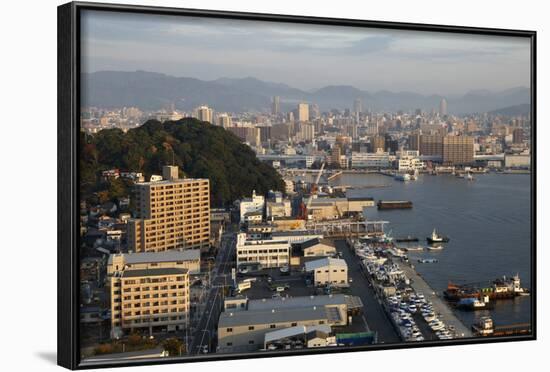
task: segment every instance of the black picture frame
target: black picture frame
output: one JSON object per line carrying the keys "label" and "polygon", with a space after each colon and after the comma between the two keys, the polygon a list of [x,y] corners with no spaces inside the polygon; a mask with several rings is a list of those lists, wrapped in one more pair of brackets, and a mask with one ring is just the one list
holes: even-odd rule
{"label": "black picture frame", "polygon": [[[221,11],[79,2],[71,2],[58,7],[58,195],[58,323],[57,346],[58,364],[69,369],[79,369],[209,361],[309,354],[332,353],[386,349],[401,349],[405,348],[533,340],[537,339],[536,312],[537,305],[536,276],[536,105],[536,32],[532,31],[423,24],[386,22],[350,19],[343,19]],[[495,338],[477,338],[458,340],[425,341],[419,344],[379,344],[366,347],[326,348],[319,350],[301,350],[222,355],[214,354],[188,357],[100,362],[82,362],[79,357],[79,259],[78,255],[79,177],[78,157],[79,153],[80,71],[80,15],[83,10],[206,17],[274,22],[285,22],[317,25],[362,27],[481,35],[527,37],[531,44],[531,113],[532,127],[531,216],[531,241],[532,333],[528,335],[507,336]]]}

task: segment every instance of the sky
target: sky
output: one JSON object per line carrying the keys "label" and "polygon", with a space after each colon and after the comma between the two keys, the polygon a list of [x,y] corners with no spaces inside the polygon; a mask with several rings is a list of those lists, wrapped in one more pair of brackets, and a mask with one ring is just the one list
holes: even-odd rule
{"label": "sky", "polygon": [[144,70],[176,76],[212,80],[223,77],[234,78],[253,77],[266,81],[287,84],[298,89],[313,90],[329,85],[349,85],[372,92],[383,90],[396,92],[407,91],[425,94],[462,94],[474,90],[498,91],[518,87],[530,87],[530,46],[528,38],[470,35],[368,28],[304,25],[288,23],[214,19],[192,17],[89,11],[82,13],[81,38],[82,72],[91,72],[107,70],[128,71]]}

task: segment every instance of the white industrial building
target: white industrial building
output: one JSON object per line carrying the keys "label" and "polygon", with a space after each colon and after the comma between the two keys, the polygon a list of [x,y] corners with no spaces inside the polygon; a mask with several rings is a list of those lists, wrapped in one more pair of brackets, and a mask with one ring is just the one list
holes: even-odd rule
{"label": "white industrial building", "polygon": [[345,260],[328,257],[317,260],[311,261],[305,263],[305,272],[311,272],[313,276],[314,285],[319,286],[324,286],[345,287],[349,286],[348,281],[348,268]]}
{"label": "white industrial building", "polygon": [[236,264],[238,268],[247,265],[260,264],[262,268],[269,268],[286,266],[290,264],[290,245],[288,241],[283,239],[259,240],[248,240],[245,233],[241,233],[237,235],[236,255]]}
{"label": "white industrial building", "polygon": [[390,156],[388,152],[378,151],[376,153],[372,153],[352,152],[351,161],[351,168],[389,168],[391,163]]}
{"label": "white industrial building", "polygon": [[398,171],[411,171],[422,170],[425,166],[424,162],[420,158],[419,151],[413,150],[404,150],[398,153]]}

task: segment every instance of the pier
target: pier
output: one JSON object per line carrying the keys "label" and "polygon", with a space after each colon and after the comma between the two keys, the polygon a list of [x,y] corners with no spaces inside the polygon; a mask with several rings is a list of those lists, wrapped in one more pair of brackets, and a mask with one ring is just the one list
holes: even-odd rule
{"label": "pier", "polygon": [[411,281],[411,287],[418,293],[423,293],[426,299],[432,302],[434,310],[448,326],[454,327],[456,334],[460,337],[473,337],[472,331],[461,322],[456,316],[450,307],[428,284],[416,271],[410,264],[400,263],[399,265],[405,274]]}

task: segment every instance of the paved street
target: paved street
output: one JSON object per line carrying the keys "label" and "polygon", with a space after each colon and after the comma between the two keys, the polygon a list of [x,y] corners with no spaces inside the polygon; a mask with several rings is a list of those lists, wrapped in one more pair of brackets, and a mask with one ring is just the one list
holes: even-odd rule
{"label": "paved street", "polygon": [[360,297],[364,306],[364,317],[370,330],[378,333],[378,343],[396,343],[401,341],[386,312],[378,301],[374,291],[365,277],[360,267],[359,260],[350,250],[344,240],[335,240],[336,249],[341,252],[348,266],[348,275],[353,281],[351,284],[351,294]]}
{"label": "paved street", "polygon": [[223,306],[224,293],[223,292],[223,286],[230,283],[230,277],[234,252],[235,242],[234,234],[228,234],[223,237],[218,255],[217,255],[214,267],[212,271],[211,287],[208,295],[204,312],[199,321],[188,352],[192,355],[200,353],[203,347],[207,346],[210,353],[215,347],[216,333],[219,316]]}

